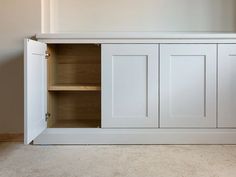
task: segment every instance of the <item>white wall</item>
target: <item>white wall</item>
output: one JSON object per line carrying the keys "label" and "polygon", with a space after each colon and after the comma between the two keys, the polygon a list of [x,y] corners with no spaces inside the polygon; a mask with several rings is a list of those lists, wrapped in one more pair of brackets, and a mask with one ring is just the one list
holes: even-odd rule
{"label": "white wall", "polygon": [[23,39],[34,35],[41,30],[41,23],[40,10],[41,12],[40,0],[0,0],[0,23],[1,21],[0,30],[0,133],[16,133],[23,132]]}
{"label": "white wall", "polygon": [[53,5],[51,13],[51,23],[54,32],[64,32],[87,31],[236,31],[236,0],[51,0]]}

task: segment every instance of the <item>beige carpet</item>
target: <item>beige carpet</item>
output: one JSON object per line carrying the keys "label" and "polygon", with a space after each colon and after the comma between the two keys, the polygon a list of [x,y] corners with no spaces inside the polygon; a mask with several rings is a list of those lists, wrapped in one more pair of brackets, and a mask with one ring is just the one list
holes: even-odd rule
{"label": "beige carpet", "polygon": [[165,146],[161,145],[112,145],[98,146],[92,145],[76,146],[34,146],[30,145],[26,146],[18,143],[0,143],[0,177],[236,177],[236,146],[232,146],[212,145],[208,146],[198,145],[194,146],[186,145],[181,146],[175,145],[169,145]]}

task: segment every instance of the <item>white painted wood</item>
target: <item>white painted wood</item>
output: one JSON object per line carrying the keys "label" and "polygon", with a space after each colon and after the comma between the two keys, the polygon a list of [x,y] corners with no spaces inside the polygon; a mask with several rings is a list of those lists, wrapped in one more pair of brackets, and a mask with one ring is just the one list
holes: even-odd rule
{"label": "white painted wood", "polygon": [[102,47],[102,127],[106,128],[111,127],[121,128],[128,127],[158,127],[158,55],[158,45],[146,44],[104,44]]}
{"label": "white painted wood", "polygon": [[58,7],[55,6],[55,0],[41,0],[41,32],[44,33],[53,33],[54,31],[54,21],[55,23],[54,14],[54,9]]}
{"label": "white painted wood", "polygon": [[45,39],[154,39],[178,39],[180,40],[187,39],[236,39],[236,33],[218,32],[220,33],[208,32],[79,32],[75,33],[37,33],[36,38],[40,40]]}
{"label": "white painted wood", "polygon": [[184,33],[162,32],[164,33],[158,32],[101,32],[84,32],[82,33],[57,33],[37,34],[37,39],[42,42],[53,44],[66,43],[99,43],[103,44],[108,43],[129,43],[142,44],[146,43],[149,44],[168,43],[166,44],[173,43],[198,43],[202,44],[207,43],[207,44],[214,43],[212,44],[221,43],[236,43],[236,33],[190,33],[186,32]]}
{"label": "white painted wood", "polygon": [[236,144],[236,129],[99,129],[101,128],[93,129],[75,129],[77,128],[67,129],[59,128],[57,129],[47,129],[40,135],[34,140],[34,144]]}
{"label": "white painted wood", "polygon": [[217,51],[216,45],[211,44],[207,45],[191,44],[162,44],[160,48],[160,117],[161,127],[169,127],[198,128],[209,127],[216,128],[216,67],[217,59],[216,55]]}
{"label": "white painted wood", "polygon": [[24,52],[24,94],[25,98],[24,99],[24,144],[28,144],[42,132],[46,127],[45,115],[47,107],[47,72],[46,68],[47,66],[47,62],[45,58],[45,54],[47,46],[43,43],[27,39],[25,39],[24,43],[25,47]]}
{"label": "white painted wood", "polygon": [[51,1],[47,0],[41,0],[41,32],[44,33],[49,33],[50,31],[50,7],[49,2]]}
{"label": "white painted wood", "polygon": [[37,41],[43,42],[49,44],[108,44],[132,44],[130,43],[137,44],[234,44],[236,43],[236,39],[80,39],[76,38],[78,39],[41,39]]}
{"label": "white painted wood", "polygon": [[232,127],[236,128],[236,44],[227,45],[229,44],[223,44],[218,46],[218,57],[219,55],[218,63],[218,127]]}

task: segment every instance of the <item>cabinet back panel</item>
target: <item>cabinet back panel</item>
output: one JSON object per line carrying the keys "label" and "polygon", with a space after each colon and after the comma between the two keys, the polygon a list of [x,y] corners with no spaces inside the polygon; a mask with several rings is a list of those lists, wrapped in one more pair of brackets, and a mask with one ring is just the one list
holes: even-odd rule
{"label": "cabinet back panel", "polygon": [[50,83],[55,84],[91,84],[91,83],[96,84],[100,84],[101,80],[101,47],[97,45],[91,44],[56,44],[54,48],[55,48],[55,55],[49,59],[56,61],[51,62],[55,67],[50,67],[54,71],[50,71],[51,75],[52,80],[55,79]]}
{"label": "cabinet back panel", "polygon": [[82,119],[100,119],[101,115],[101,109],[100,111],[101,105],[100,107],[101,103],[100,92],[57,92],[59,93],[54,93],[57,100],[56,105],[56,115],[58,120],[66,120],[71,119],[69,120]]}
{"label": "cabinet back panel", "polygon": [[99,45],[91,44],[58,44],[57,47],[57,55],[62,57],[64,56],[69,57],[74,56],[78,57],[78,60],[74,61],[77,63],[78,62],[82,63],[86,63],[88,62],[88,58],[90,58],[89,61],[91,63],[100,63],[100,58],[101,50]]}
{"label": "cabinet back panel", "polygon": [[51,117],[48,126],[51,127],[59,126],[62,127],[85,127],[91,125],[91,127],[96,127],[95,125],[99,126],[101,121],[101,96],[100,92],[65,92],[61,91],[63,92],[56,92],[50,93],[51,97],[50,98],[50,102],[54,104],[50,107],[51,109]]}
{"label": "cabinet back panel", "polygon": [[59,84],[89,84],[93,83],[96,84],[100,84],[101,80],[100,78],[101,72],[101,65],[99,64],[57,64],[57,79],[56,83]]}
{"label": "cabinet back panel", "polygon": [[[97,45],[91,44],[49,44],[48,47],[48,51],[50,54],[48,61],[48,86],[61,85],[65,86],[76,85],[100,85],[101,79],[101,47]],[[82,127],[95,127],[100,126],[101,122],[101,92],[90,92],[82,91],[84,92],[74,91],[73,92],[67,91],[63,91],[51,92],[51,90],[48,94],[48,112],[52,114],[48,122],[48,127],[61,127],[65,128]]]}

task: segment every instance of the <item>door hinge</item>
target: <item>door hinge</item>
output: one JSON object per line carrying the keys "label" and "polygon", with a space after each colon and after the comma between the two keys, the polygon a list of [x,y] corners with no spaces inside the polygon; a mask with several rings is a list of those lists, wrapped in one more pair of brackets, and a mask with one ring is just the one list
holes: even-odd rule
{"label": "door hinge", "polygon": [[45,115],[45,121],[49,121],[47,120],[49,119],[51,115],[48,111]]}
{"label": "door hinge", "polygon": [[50,56],[50,54],[47,50],[45,53],[45,57],[47,60]]}

